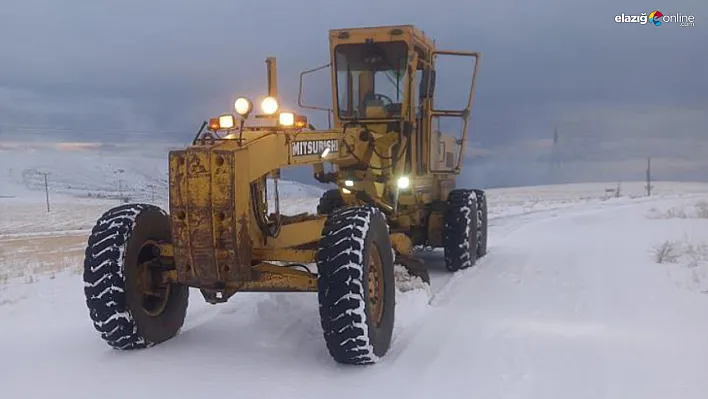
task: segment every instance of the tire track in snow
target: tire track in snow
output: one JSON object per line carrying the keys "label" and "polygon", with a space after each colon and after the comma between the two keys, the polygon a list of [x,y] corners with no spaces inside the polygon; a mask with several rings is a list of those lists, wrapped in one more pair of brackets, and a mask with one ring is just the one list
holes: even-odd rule
{"label": "tire track in snow", "polygon": [[[639,205],[630,203],[607,206],[590,206],[560,213],[556,219],[542,216],[511,218],[490,228],[490,237],[503,238],[503,245],[493,251],[473,268],[458,273],[437,292],[429,314],[405,340],[406,348],[399,348],[389,361],[392,370],[402,378],[416,374],[416,387],[400,395],[434,396],[437,389],[433,388],[442,377],[451,384],[446,390],[461,392],[471,386],[480,387],[473,395],[481,397],[547,397],[549,392],[573,392],[576,386],[586,387],[575,397],[582,398],[604,397],[612,392],[607,389],[618,378],[608,370],[619,369],[612,362],[617,345],[632,345],[620,324],[612,325],[603,311],[608,305],[608,298],[603,294],[604,280],[586,259],[578,258],[577,249],[581,247],[591,256],[598,256],[596,266],[601,266],[604,260],[602,248],[612,240],[603,235],[600,220],[609,218],[608,213],[623,214],[624,210]],[[567,377],[560,380],[553,374],[562,369],[568,370]],[[453,358],[465,365],[463,370],[452,364],[444,364]],[[605,244],[590,244],[587,240],[596,238]],[[567,234],[571,229],[578,234]],[[615,285],[616,292],[623,291]]]}
{"label": "tire track in snow", "polygon": [[[539,220],[547,218],[547,214],[557,212],[553,210],[544,212],[538,211],[531,215],[527,214],[506,216],[490,219],[489,230],[490,243],[489,250],[486,256],[477,260],[476,264],[471,268],[452,273],[444,269],[444,260],[441,253],[437,253],[439,259],[425,255],[426,263],[437,260],[436,269],[443,270],[431,275],[431,296],[428,301],[428,309],[420,309],[424,314],[413,324],[408,326],[395,340],[390,351],[381,362],[398,366],[401,356],[409,356],[406,348],[416,346],[416,359],[421,359],[420,363],[415,361],[416,374],[421,373],[420,366],[429,364],[440,355],[440,348],[436,340],[421,340],[417,338],[424,330],[427,336],[446,336],[448,332],[446,324],[435,320],[446,321],[446,316],[451,317],[445,307],[456,291],[469,279],[473,279],[483,270],[495,264],[496,248],[494,241],[506,237],[534,220]],[[500,271],[496,277],[503,277],[505,273]],[[407,368],[406,364],[400,367]]]}

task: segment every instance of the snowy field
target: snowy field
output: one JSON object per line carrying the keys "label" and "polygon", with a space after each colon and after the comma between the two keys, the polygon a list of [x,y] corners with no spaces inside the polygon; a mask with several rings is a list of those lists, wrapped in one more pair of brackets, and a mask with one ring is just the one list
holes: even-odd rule
{"label": "snowy field", "polygon": [[[453,274],[443,271],[440,251],[422,253],[432,269],[432,286],[428,289],[399,277],[396,323],[391,351],[379,364],[367,367],[346,367],[333,362],[326,351],[319,324],[316,294],[237,294],[227,304],[209,305],[193,290],[184,329],[175,339],[149,349],[135,352],[112,351],[93,328],[84,302],[81,264],[88,231],[103,211],[120,203],[120,195],[165,206],[166,181],[163,151],[148,151],[139,159],[104,157],[99,165],[91,152],[73,151],[70,158],[61,151],[34,150],[43,156],[17,155],[13,158],[0,148],[0,375],[1,398],[141,398],[146,397],[193,398],[216,395],[243,398],[458,398],[705,398],[708,393],[708,201],[708,184],[655,182],[652,197],[645,197],[643,182],[622,183],[616,197],[617,182],[489,190],[490,216],[489,254],[472,269]],[[280,182],[285,212],[314,211],[321,189],[290,182]],[[51,213],[46,211],[43,182],[35,172],[49,170]],[[125,182],[117,186],[114,174]]]}

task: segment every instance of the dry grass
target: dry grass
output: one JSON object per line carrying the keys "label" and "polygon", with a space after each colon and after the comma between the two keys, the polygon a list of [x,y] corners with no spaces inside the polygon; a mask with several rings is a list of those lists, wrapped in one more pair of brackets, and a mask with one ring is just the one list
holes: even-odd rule
{"label": "dry grass", "polygon": [[654,258],[655,262],[660,264],[667,263],[677,263],[681,255],[679,246],[677,242],[667,240],[662,243],[654,247]]}
{"label": "dry grass", "polygon": [[56,236],[21,238],[7,239],[0,241],[0,285],[5,284],[11,279],[21,278],[27,283],[34,283],[39,275],[48,275],[50,279],[52,274],[66,270],[80,270],[87,237],[83,235],[74,235],[72,236]]}
{"label": "dry grass", "polygon": [[695,205],[696,213],[698,218],[704,219],[708,219],[708,202],[704,201],[701,201]]}
{"label": "dry grass", "polygon": [[653,256],[656,263],[663,264],[672,264],[672,266],[667,266],[666,272],[673,278],[677,279],[676,283],[681,287],[706,294],[708,294],[708,243],[694,243],[689,240],[687,236],[680,240],[673,241],[667,240],[653,248]]}
{"label": "dry grass", "polygon": [[653,248],[653,253],[654,261],[659,264],[668,263],[680,263],[691,268],[697,267],[704,263],[708,263],[708,243],[693,243],[686,236],[682,241],[672,240],[666,240]]}
{"label": "dry grass", "polygon": [[708,243],[695,244],[691,243],[686,243],[684,249],[684,255],[688,262],[687,266],[694,268],[699,266],[703,263],[708,263]]}
{"label": "dry grass", "polygon": [[675,207],[662,212],[652,208],[652,218],[659,219],[708,219],[708,202],[704,201],[701,201],[690,207]]}

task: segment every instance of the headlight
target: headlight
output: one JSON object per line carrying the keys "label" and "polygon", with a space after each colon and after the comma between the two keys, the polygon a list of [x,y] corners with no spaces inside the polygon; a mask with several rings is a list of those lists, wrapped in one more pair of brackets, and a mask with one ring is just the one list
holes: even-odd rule
{"label": "headlight", "polygon": [[278,109],[279,105],[276,99],[272,97],[267,97],[262,101],[261,106],[262,112],[267,115],[272,115],[276,113]]}
{"label": "headlight", "polygon": [[409,187],[410,181],[408,177],[407,176],[403,176],[399,178],[397,182],[397,185],[399,189],[405,189]]}
{"label": "headlight", "polygon": [[235,125],[235,120],[233,115],[227,114],[228,115],[224,115],[220,116],[218,120],[220,129],[232,129]]}
{"label": "headlight", "polygon": [[279,124],[282,126],[287,126],[285,127],[293,126],[295,122],[295,116],[293,113],[289,112],[283,112],[279,114]]}
{"label": "headlight", "polygon": [[249,114],[252,109],[252,103],[248,99],[244,97],[239,97],[234,103],[234,108],[237,113],[242,116]]}

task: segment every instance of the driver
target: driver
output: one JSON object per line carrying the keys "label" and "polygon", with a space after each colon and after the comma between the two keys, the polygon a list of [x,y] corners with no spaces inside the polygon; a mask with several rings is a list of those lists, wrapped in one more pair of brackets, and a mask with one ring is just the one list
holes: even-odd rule
{"label": "driver", "polygon": [[369,90],[363,97],[360,108],[363,112],[363,117],[374,118],[380,117],[385,118],[391,118],[400,113],[400,104],[396,104],[386,95],[374,92],[374,90]]}

